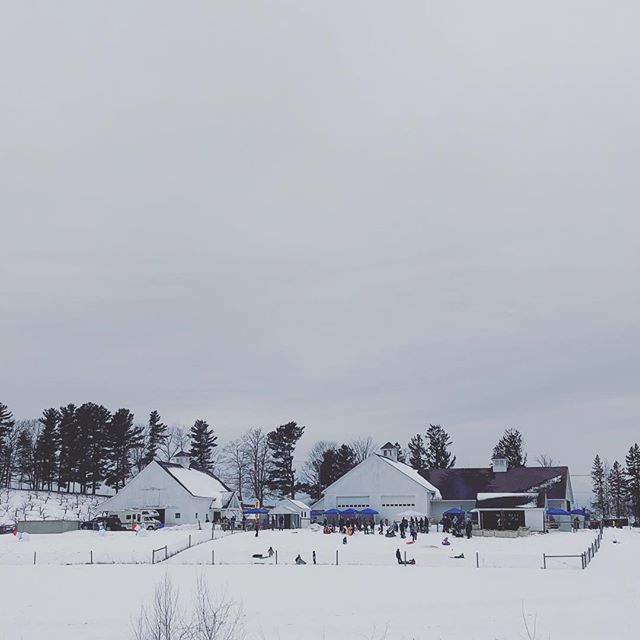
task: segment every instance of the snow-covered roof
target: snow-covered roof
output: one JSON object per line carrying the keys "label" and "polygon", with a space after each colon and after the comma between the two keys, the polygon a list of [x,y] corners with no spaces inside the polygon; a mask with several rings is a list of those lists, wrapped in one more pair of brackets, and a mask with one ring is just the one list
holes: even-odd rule
{"label": "snow-covered roof", "polygon": [[289,502],[291,503],[301,510],[308,510],[311,508],[310,507],[301,501],[289,498]]}
{"label": "snow-covered roof", "polygon": [[519,498],[536,498],[538,494],[529,492],[525,493],[506,493],[477,493],[477,500],[480,501],[496,498],[514,497]]}
{"label": "snow-covered roof", "polygon": [[283,504],[281,504],[269,511],[269,515],[292,515],[297,513],[296,510],[291,507],[287,506]]}
{"label": "snow-covered roof", "polygon": [[210,473],[192,467],[188,469],[177,464],[167,463],[160,463],[162,467],[190,493],[196,497],[215,498],[220,494],[230,491],[222,482]]}
{"label": "snow-covered roof", "polygon": [[440,492],[437,488],[420,475],[416,470],[403,463],[395,461],[385,456],[377,455],[377,457],[393,467],[428,490],[434,493],[434,499],[442,499]]}

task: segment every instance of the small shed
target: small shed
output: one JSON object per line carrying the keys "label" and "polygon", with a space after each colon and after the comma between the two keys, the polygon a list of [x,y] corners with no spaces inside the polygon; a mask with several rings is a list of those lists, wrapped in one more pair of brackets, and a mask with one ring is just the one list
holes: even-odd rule
{"label": "small shed", "polygon": [[311,522],[311,510],[309,506],[302,502],[291,498],[283,498],[274,508],[269,511],[269,515],[276,528],[281,529],[292,529],[305,528],[309,526]]}

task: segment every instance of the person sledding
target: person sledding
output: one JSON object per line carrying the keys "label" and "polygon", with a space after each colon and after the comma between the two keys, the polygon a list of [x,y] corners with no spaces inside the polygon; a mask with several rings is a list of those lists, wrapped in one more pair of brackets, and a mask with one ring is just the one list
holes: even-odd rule
{"label": "person sledding", "polygon": [[460,553],[459,555],[452,556],[452,559],[464,559],[464,553]]}
{"label": "person sledding", "polygon": [[300,554],[299,553],[295,559],[296,566],[297,565],[306,565],[306,562],[302,559]]}
{"label": "person sledding", "polygon": [[269,547],[269,548],[266,554],[258,553],[252,555],[253,558],[261,560],[266,560],[273,557],[275,553],[272,547]]}
{"label": "person sledding", "polygon": [[450,546],[451,543],[450,542],[447,536],[442,540],[441,544],[444,546]]}
{"label": "person sledding", "polygon": [[402,557],[400,550],[398,548],[395,555],[398,563],[400,565],[415,565],[416,563],[415,559],[403,560]]}

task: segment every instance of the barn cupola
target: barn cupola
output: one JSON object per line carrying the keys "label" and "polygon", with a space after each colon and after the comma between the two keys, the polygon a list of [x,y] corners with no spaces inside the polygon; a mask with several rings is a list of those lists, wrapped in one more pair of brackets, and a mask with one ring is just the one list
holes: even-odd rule
{"label": "barn cupola", "polygon": [[180,451],[173,456],[175,463],[180,464],[183,468],[189,469],[191,462],[191,458],[190,454],[184,451]]}
{"label": "barn cupola", "polygon": [[507,459],[497,454],[492,457],[491,463],[492,469],[494,473],[504,472],[508,471],[508,466]]}
{"label": "barn cupola", "polygon": [[386,458],[389,458],[394,461],[398,461],[398,447],[388,441],[381,449],[381,455]]}

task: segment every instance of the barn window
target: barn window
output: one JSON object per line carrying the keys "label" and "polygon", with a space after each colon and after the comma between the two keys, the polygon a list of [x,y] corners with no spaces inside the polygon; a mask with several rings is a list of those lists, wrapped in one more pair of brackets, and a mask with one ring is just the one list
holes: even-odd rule
{"label": "barn window", "polygon": [[180,519],[181,517],[181,513],[177,512],[176,511],[175,518],[176,519]]}

